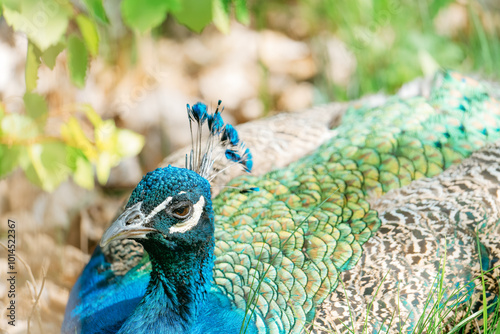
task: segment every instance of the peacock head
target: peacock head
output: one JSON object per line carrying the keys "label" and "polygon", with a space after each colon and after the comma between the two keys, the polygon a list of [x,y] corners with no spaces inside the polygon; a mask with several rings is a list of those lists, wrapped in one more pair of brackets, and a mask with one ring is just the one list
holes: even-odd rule
{"label": "peacock head", "polygon": [[[192,144],[191,152],[186,155],[186,168],[166,167],[157,169],[145,175],[133,192],[125,210],[114,223],[110,226],[101,239],[101,247],[114,240],[129,238],[135,239],[143,245],[149,253],[148,247],[162,245],[172,249],[179,245],[193,245],[197,242],[210,239],[213,235],[214,229],[210,187],[209,181],[215,176],[212,171],[214,162],[220,159],[226,160],[226,167],[221,170],[235,164],[240,164],[249,173],[252,167],[252,156],[248,148],[241,142],[235,129],[230,124],[224,124],[221,115],[222,109],[220,100],[214,114],[208,114],[206,105],[197,102],[193,107],[187,106],[191,132]],[[202,130],[205,123],[208,128],[208,137],[203,145]]]}
{"label": "peacock head", "polygon": [[210,185],[208,181],[195,172],[187,169],[169,166],[164,168],[159,168],[146,174],[132,193],[125,210],[104,234],[101,240],[101,247],[113,240],[129,238],[134,239],[145,246],[147,251],[150,246],[173,249],[181,245],[194,245],[201,241],[205,241],[211,238],[214,228],[211,201]]}

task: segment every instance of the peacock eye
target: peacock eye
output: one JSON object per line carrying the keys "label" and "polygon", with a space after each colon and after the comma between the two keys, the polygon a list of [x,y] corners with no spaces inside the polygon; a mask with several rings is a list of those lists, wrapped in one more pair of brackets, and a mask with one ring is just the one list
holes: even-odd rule
{"label": "peacock eye", "polygon": [[172,216],[179,219],[184,219],[190,216],[192,209],[192,205],[187,203],[186,203],[175,208],[170,212],[172,212]]}

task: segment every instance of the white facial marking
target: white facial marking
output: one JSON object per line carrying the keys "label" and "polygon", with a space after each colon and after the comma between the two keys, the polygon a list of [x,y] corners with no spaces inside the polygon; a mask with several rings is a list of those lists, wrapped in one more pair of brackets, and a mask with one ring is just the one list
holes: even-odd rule
{"label": "white facial marking", "polygon": [[169,232],[172,233],[176,232],[179,233],[184,233],[188,231],[198,224],[200,218],[204,207],[205,201],[203,196],[200,196],[200,198],[198,202],[194,204],[193,209],[193,213],[192,217],[187,220],[183,222],[170,227]]}
{"label": "white facial marking", "polygon": [[161,211],[165,209],[170,202],[172,201],[172,197],[167,197],[165,200],[152,210],[146,218],[146,222],[148,222]]}

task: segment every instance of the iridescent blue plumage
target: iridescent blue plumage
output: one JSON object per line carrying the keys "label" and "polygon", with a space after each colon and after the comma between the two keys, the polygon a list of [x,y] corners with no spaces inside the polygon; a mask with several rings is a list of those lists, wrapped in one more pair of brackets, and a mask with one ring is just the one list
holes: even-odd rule
{"label": "iridescent blue plumage", "polygon": [[253,166],[253,157],[249,149],[247,148],[243,156],[243,163],[245,171],[249,172],[252,170]]}
{"label": "iridescent blue plumage", "polygon": [[227,124],[224,129],[221,139],[222,142],[227,142],[234,146],[238,145],[239,141],[239,137],[237,133],[237,132],[232,125],[228,124]]}
{"label": "iridescent blue plumage", "polygon": [[237,162],[241,160],[241,156],[236,152],[232,150],[228,149],[225,151],[225,155],[228,160]]}
{"label": "iridescent blue plumage", "polygon": [[145,294],[149,279],[149,271],[133,270],[122,276],[114,273],[110,265],[106,260],[101,248],[97,247],[90,261],[85,268],[72,290],[69,301],[66,307],[66,313],[61,333],[115,333],[123,322],[132,312]]}
{"label": "iridescent blue plumage", "polygon": [[[101,242],[71,292],[62,329],[64,333],[239,333],[244,319],[244,312],[236,308],[232,302],[216,288],[212,288],[212,271],[214,263],[214,216],[212,207],[209,181],[193,170],[168,166],[146,174],[132,193],[124,211],[103,235]],[[148,254],[130,270],[120,273],[106,257],[106,253],[113,252],[106,248],[109,243],[118,243],[118,249],[124,239],[134,239],[142,245]],[[189,118],[201,127],[206,119],[215,119],[212,129],[221,129],[223,125],[219,112],[214,115],[208,115],[205,105],[198,103],[188,110]],[[201,144],[192,150],[191,160],[197,163],[192,164],[208,176],[213,162],[207,158],[213,148],[202,149]],[[231,161],[243,164],[247,171],[251,156],[247,148],[244,154],[245,161]],[[250,324],[249,333],[256,333],[255,324]],[[204,152],[202,157],[192,152]],[[132,251],[125,249],[125,253]]]}
{"label": "iridescent blue plumage", "polygon": [[[208,114],[207,117],[209,130],[213,135],[217,135],[220,134],[223,129],[224,125],[223,118],[222,120],[221,113],[224,109],[223,107],[221,108],[221,99],[220,101],[219,99],[217,108],[213,115]],[[221,109],[219,110],[220,107]]]}
{"label": "iridescent blue plumage", "polygon": [[[122,276],[116,275],[103,254],[102,249],[98,247],[72,291],[62,332],[69,333],[208,333],[238,333],[243,321],[243,312],[235,309],[227,298],[215,290],[210,291],[213,264],[214,232],[213,214],[210,197],[210,186],[207,180],[190,170],[168,166],[148,173],[134,190],[124,212],[106,232],[101,243],[106,244],[111,241],[126,238],[134,238],[143,245],[149,256],[141,261],[136,268]],[[148,271],[149,259],[152,265]]]}
{"label": "iridescent blue plumage", "polygon": [[204,123],[207,118],[207,108],[205,104],[198,102],[191,108],[189,104],[187,104],[188,116],[191,120],[193,120],[197,122],[201,125]]}
{"label": "iridescent blue plumage", "polygon": [[[231,124],[224,124],[221,113],[224,109],[221,105],[220,99],[214,114],[207,113],[207,106],[200,102],[196,103],[192,108],[188,103],[187,109],[191,132],[192,148],[190,154],[186,155],[186,168],[193,170],[210,181],[216,175],[211,175],[214,162],[223,157],[232,163],[242,165],[245,171],[250,172],[253,165],[252,156],[250,151],[240,139],[236,130]],[[204,148],[202,144],[203,125],[206,119],[209,131],[207,143]],[[197,131],[193,133],[193,122],[196,123],[194,127]],[[229,164],[221,171],[229,167],[233,164]]]}

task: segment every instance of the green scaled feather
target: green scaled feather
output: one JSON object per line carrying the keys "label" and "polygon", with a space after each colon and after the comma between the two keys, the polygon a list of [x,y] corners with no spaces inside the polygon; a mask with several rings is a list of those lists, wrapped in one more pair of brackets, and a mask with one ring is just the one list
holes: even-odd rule
{"label": "green scaled feather", "polygon": [[232,181],[230,185],[236,187],[258,187],[260,191],[243,193],[229,188],[214,199],[216,235],[215,283],[241,308],[246,310],[248,321],[255,320],[262,330],[272,333],[299,333],[314,316],[315,309],[338,285],[339,273],[355,266],[362,253],[362,246],[379,228],[380,222],[376,212],[371,210],[366,198],[370,196],[379,196],[390,190],[404,186],[417,178],[434,176],[452,164],[457,163],[485,144],[499,138],[500,118],[500,105],[490,97],[479,83],[455,73],[446,72],[438,77],[429,100],[414,98],[406,100],[392,99],[383,106],[374,108],[349,109],[334,137],[312,154],[282,170],[271,172],[261,177],[243,176]]}

